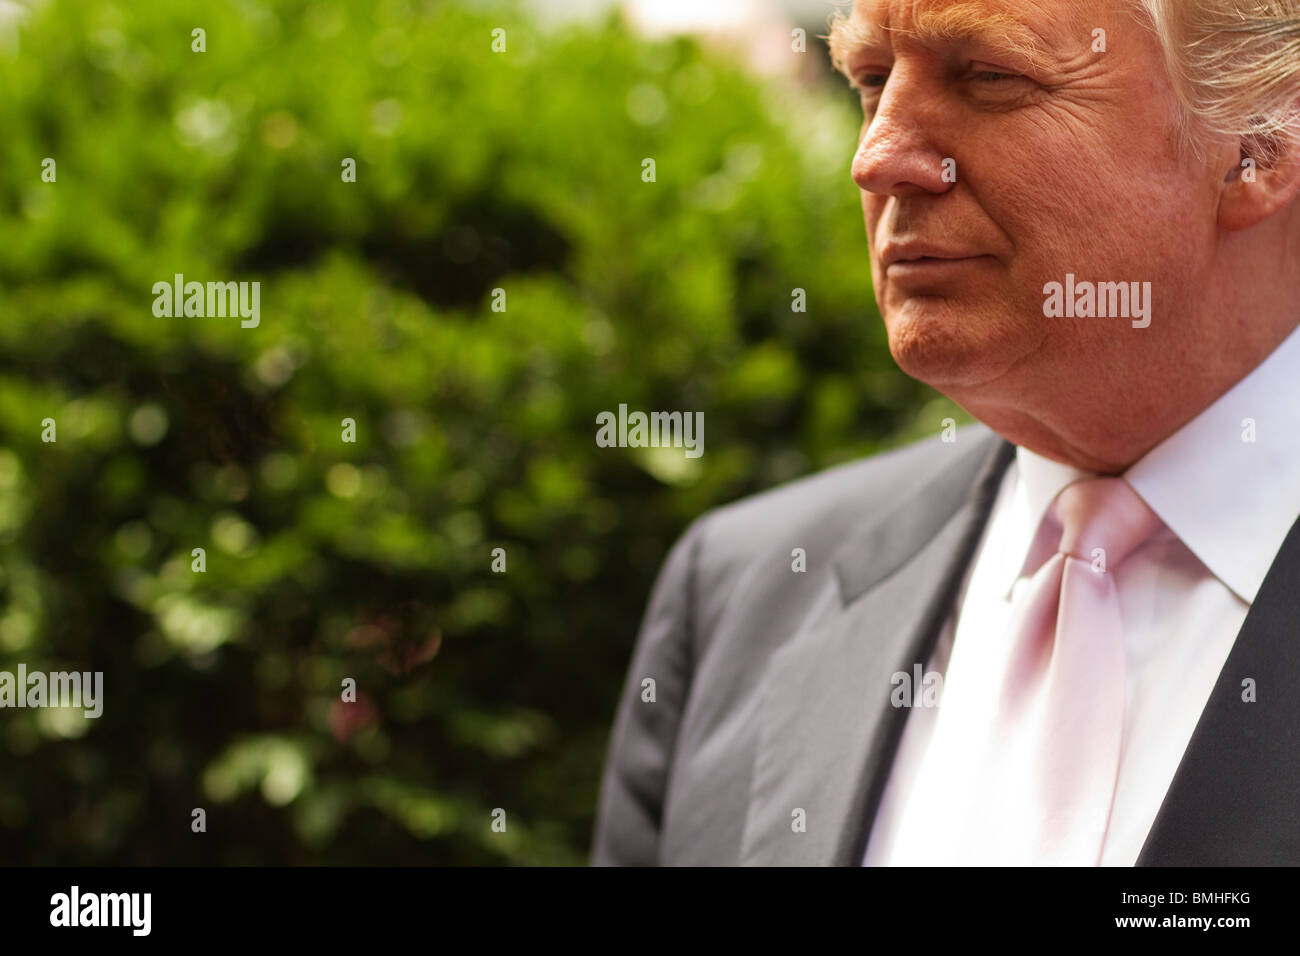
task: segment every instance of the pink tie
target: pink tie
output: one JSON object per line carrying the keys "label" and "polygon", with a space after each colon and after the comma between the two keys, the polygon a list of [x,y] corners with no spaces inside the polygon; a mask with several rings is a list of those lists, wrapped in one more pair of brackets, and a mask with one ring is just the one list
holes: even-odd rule
{"label": "pink tie", "polygon": [[1160,520],[1122,478],[1097,478],[1078,481],[1061,492],[1040,529],[1038,559],[1059,540],[1056,550],[1015,595],[1007,634],[983,648],[964,648],[980,658],[960,672],[956,645],[932,740],[900,824],[891,859],[904,865],[1098,865],[1103,847],[1115,788],[1124,725],[1125,673],[1122,622],[1113,573],[1128,555],[1161,526]]}

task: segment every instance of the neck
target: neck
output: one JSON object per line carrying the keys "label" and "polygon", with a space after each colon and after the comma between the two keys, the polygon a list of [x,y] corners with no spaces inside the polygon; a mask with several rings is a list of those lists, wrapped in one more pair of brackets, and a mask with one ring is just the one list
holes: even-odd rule
{"label": "neck", "polygon": [[948,392],[950,398],[1009,441],[1055,461],[1101,475],[1119,475],[1206,409],[1251,372],[1297,327],[1300,317],[1294,316],[1288,322],[1271,324],[1218,323],[1234,334],[1208,348],[1205,344],[1170,348],[1153,339],[1152,347],[1112,356],[1088,370],[1058,368],[1018,375],[1015,382],[993,382],[964,394],[960,388]]}

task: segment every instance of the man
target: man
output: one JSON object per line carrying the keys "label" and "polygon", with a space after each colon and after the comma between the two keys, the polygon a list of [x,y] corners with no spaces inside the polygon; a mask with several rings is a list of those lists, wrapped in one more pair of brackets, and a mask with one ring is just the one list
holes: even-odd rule
{"label": "man", "polygon": [[595,864],[1300,864],[1300,514],[1300,0],[862,0],[831,31],[833,58],[861,95],[865,119],[851,174],[861,191],[877,297],[898,366],[959,402],[983,424],[799,481],[703,516],[674,547],[656,584],[623,693],[604,777],[593,854]]}

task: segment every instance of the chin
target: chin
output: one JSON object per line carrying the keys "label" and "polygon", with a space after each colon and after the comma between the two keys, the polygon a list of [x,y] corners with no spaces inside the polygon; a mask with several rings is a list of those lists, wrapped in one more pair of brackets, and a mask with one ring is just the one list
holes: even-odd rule
{"label": "chin", "polygon": [[904,373],[939,390],[972,388],[993,381],[1007,372],[1027,348],[1022,336],[1011,335],[1005,326],[982,322],[971,312],[962,320],[946,309],[921,315],[915,309],[907,309],[886,319],[890,350],[895,362]]}

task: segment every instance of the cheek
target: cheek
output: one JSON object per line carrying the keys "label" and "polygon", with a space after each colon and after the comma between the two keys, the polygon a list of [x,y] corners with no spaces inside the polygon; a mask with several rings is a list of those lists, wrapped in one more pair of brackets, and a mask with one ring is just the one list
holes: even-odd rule
{"label": "cheek", "polygon": [[[1063,107],[1027,118],[1026,127],[1006,139],[1024,144],[1009,161],[986,168],[988,179],[973,184],[982,205],[1012,239],[1019,256],[1049,272],[1099,269],[1128,271],[1158,257],[1161,249],[1195,226],[1205,188],[1201,173],[1178,153],[1176,135],[1164,113],[1149,105],[1120,120],[1111,114]],[[1154,99],[1161,91],[1147,90]]]}
{"label": "cheek", "polygon": [[1098,210],[1114,201],[1115,194],[1124,192],[1127,184],[1115,173],[1111,159],[1093,151],[1092,145],[1075,137],[1058,137],[1039,137],[1014,160],[999,168],[983,197],[1015,238],[1017,231],[1035,240],[1029,251],[1045,241],[1055,245],[1076,235],[1081,225],[1094,219]]}
{"label": "cheek", "polygon": [[[1080,274],[1111,271],[1134,264],[1152,235],[1169,231],[1168,217],[1173,211],[1163,184],[1151,180],[1146,173],[1115,163],[1115,157],[1102,153],[1037,151],[1013,174],[983,190],[979,201],[992,220],[1010,237],[1015,251],[1013,273],[1029,289],[1040,289],[1043,281],[1058,280],[1066,271]],[[1104,274],[1095,279],[1123,278]]]}
{"label": "cheek", "polygon": [[1032,258],[1033,280],[1062,281],[1066,272],[1095,281],[1150,281],[1165,294],[1185,285],[1190,278],[1187,267],[1193,263],[1193,227],[1186,201],[1157,181],[1140,184],[1129,181],[1127,188],[1114,189],[1110,184],[1078,183],[1076,199],[1043,208],[1047,215],[1041,225],[1025,225],[1039,230],[1040,241]]}

